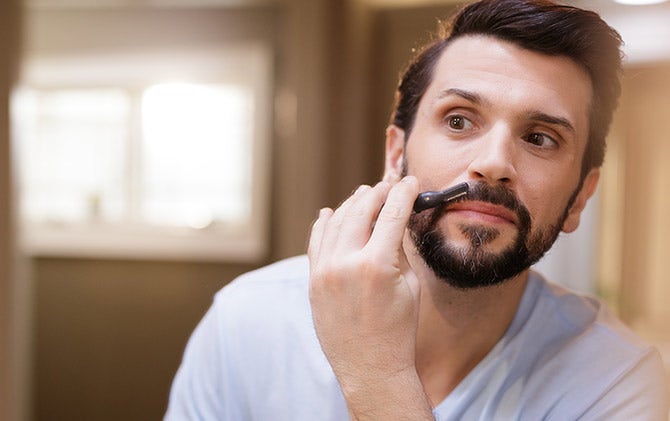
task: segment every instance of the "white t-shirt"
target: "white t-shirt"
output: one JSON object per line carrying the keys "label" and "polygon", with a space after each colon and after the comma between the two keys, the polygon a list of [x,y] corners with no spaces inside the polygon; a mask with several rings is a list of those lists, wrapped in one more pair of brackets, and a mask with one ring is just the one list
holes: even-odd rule
{"label": "white t-shirt", "polygon": [[[662,362],[657,351],[642,342],[607,311],[604,305],[595,299],[577,295],[542,279],[538,274],[532,272],[516,315],[506,334],[491,351],[433,411],[436,420],[666,420],[668,414]],[[336,379],[321,349],[313,327],[308,296],[308,262],[305,255],[285,260],[241,276],[218,292],[213,304],[190,338],[183,360],[173,383],[166,420],[224,420],[323,421],[348,419],[346,404]]]}

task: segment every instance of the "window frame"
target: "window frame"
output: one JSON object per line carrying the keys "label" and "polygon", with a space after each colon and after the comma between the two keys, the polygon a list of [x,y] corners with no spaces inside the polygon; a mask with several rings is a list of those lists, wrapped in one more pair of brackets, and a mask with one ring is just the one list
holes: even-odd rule
{"label": "window frame", "polygon": [[[49,256],[126,259],[258,262],[266,257],[269,249],[270,159],[271,151],[273,95],[273,56],[270,44],[258,41],[248,41],[210,49],[155,52],[146,57],[147,53],[95,57],[78,57],[30,56],[25,59],[21,76],[21,85],[40,89],[61,88],[111,87],[118,86],[130,90],[172,80],[194,83],[239,83],[253,88],[255,108],[252,152],[251,209],[249,223],[241,226],[213,226],[200,229],[180,227],[152,226],[134,221],[121,224],[90,221],[68,225],[42,223],[19,218],[19,244],[23,252],[31,256]],[[107,69],[112,62],[126,63],[110,73]],[[80,77],[82,67],[87,69],[87,75]],[[159,69],[167,69],[172,69],[172,74]]]}

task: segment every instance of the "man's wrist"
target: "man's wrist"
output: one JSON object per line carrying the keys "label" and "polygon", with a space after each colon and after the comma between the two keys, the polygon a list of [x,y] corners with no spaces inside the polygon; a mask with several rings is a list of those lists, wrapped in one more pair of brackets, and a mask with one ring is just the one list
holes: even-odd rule
{"label": "man's wrist", "polygon": [[355,381],[340,381],[344,395],[348,405],[351,419],[360,421],[369,420],[434,420],[430,403],[415,369],[411,367],[397,372],[366,376],[361,382]]}

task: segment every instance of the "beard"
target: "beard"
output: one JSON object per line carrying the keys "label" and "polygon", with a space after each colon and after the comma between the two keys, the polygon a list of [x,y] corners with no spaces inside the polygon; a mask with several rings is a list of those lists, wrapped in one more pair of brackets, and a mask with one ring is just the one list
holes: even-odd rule
{"label": "beard", "polygon": [[482,182],[475,184],[471,184],[468,195],[458,201],[475,200],[506,207],[516,215],[518,223],[516,236],[510,245],[501,251],[496,253],[487,250],[487,245],[499,237],[500,231],[493,227],[468,224],[461,224],[457,227],[469,241],[469,245],[465,247],[458,247],[448,242],[439,230],[437,224],[441,217],[445,215],[446,205],[416,214],[411,215],[408,227],[412,241],[423,259],[436,276],[452,286],[461,289],[468,289],[496,285],[521,273],[539,260],[552,246],[560,232],[569,210],[581,187],[581,182],[571,197],[562,215],[554,223],[543,228],[539,228],[533,233],[529,211],[511,190],[502,185],[494,187]]}

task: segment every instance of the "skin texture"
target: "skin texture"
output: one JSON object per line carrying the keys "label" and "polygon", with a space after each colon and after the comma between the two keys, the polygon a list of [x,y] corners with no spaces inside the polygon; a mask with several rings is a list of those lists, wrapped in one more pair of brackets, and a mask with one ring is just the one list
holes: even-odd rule
{"label": "skin texture", "polygon": [[[514,193],[531,215],[530,236],[547,229],[567,215],[560,228],[567,233],[577,229],[580,215],[598,180],[597,168],[589,172],[571,207],[565,212],[569,200],[579,185],[580,166],[587,140],[591,85],[587,73],[566,57],[551,57],[521,49],[512,44],[489,37],[465,37],[454,41],[443,53],[435,69],[433,79],[419,105],[413,129],[408,135],[393,125],[387,129],[385,176],[377,186],[362,186],[336,210],[323,209],[313,226],[308,251],[310,262],[310,298],[317,335],[344,393],[352,419],[433,419],[431,411],[493,347],[507,329],[515,313],[527,279],[527,270],[498,285],[473,289],[458,289],[437,277],[418,254],[407,230],[413,201],[420,191],[440,190],[464,181],[503,185]],[[498,254],[514,242],[518,234],[518,220],[504,207],[467,200],[448,207],[435,223],[445,242],[466,254],[473,245],[467,229],[495,230],[498,234],[481,245],[487,253]],[[405,163],[408,176],[402,178]]]}

